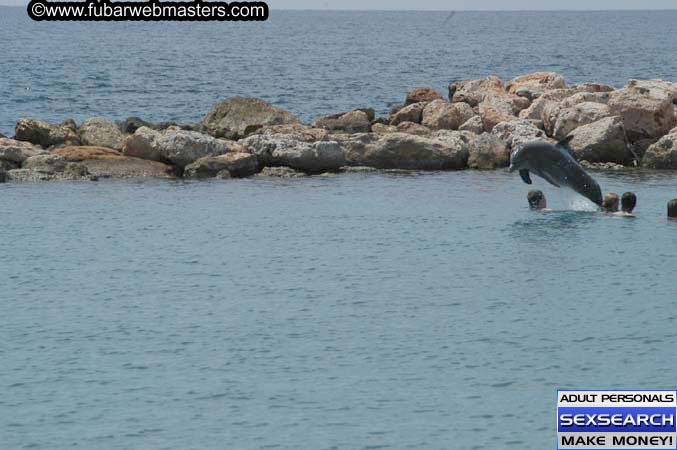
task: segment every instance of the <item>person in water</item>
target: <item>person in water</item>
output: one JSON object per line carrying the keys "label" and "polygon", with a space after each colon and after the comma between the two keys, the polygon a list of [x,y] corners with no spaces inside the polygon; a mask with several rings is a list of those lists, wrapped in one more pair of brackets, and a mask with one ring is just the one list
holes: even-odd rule
{"label": "person in water", "polygon": [[537,210],[547,210],[547,202],[545,197],[542,191],[538,190],[533,190],[528,193],[527,198],[529,205],[530,209]]}
{"label": "person in water", "polygon": [[604,197],[601,209],[603,213],[604,212],[608,214],[613,214],[618,212],[619,202],[619,196],[615,193],[607,193]]}
{"label": "person in water", "polygon": [[621,211],[620,215],[631,217],[634,217],[633,211],[636,206],[637,200],[636,194],[632,192],[627,192],[622,195],[621,200],[621,207],[622,213]]}
{"label": "person in water", "polygon": [[669,201],[667,205],[667,215],[668,219],[675,220],[677,220],[677,199],[672,199],[674,200]]}

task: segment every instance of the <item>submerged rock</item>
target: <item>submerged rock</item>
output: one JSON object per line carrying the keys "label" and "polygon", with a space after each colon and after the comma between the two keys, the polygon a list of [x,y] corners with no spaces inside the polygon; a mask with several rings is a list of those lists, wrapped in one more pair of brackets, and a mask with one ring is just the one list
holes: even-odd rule
{"label": "submerged rock", "polygon": [[101,117],[95,117],[87,120],[80,126],[78,133],[81,143],[86,146],[96,146],[113,148],[117,150],[121,149],[124,143],[125,136],[115,124],[111,121]]}
{"label": "submerged rock", "polygon": [[54,150],[52,154],[57,155],[69,162],[77,162],[87,169],[87,172],[93,176],[119,178],[142,177],[168,178],[174,176],[174,168],[164,163],[123,155],[120,151],[105,147],[81,146],[64,147]]}
{"label": "submerged rock", "polygon": [[583,168],[591,170],[627,170],[627,167],[622,165],[610,162],[600,162],[596,163],[585,161],[587,160],[583,160],[579,162]]}
{"label": "submerged rock", "polygon": [[316,120],[313,124],[314,127],[321,128],[332,131],[338,131],[351,133],[360,132],[368,132],[371,128],[371,121],[368,114],[362,110],[355,110],[351,112],[336,114],[322,117]]}
{"label": "submerged rock", "polygon": [[276,167],[265,167],[259,174],[259,176],[273,177],[282,178],[294,178],[307,177],[308,175],[303,172],[297,171],[289,167],[280,166]]}
{"label": "submerged rock", "polygon": [[677,170],[677,130],[673,130],[671,133],[664,136],[656,143],[650,146],[644,155],[642,163],[644,167],[652,169],[668,169]]}
{"label": "submerged rock", "polygon": [[145,127],[141,127],[132,135],[127,138],[122,150],[123,154],[145,159],[171,163],[182,168],[202,157],[221,155],[234,151],[244,151],[238,143],[214,138],[194,131],[176,130],[171,129],[161,132],[155,131]]}
{"label": "submerged rock", "polygon": [[240,139],[262,127],[266,126],[299,123],[298,118],[288,111],[275,107],[269,103],[259,99],[235,97],[223,101],[214,105],[211,110],[205,117],[202,122],[209,134],[215,137],[224,137],[230,139]]}
{"label": "submerged rock", "polygon": [[257,157],[249,153],[239,152],[233,152],[222,155],[202,157],[185,168],[184,177],[201,178],[207,178],[219,176],[223,178],[225,174],[224,171],[228,173],[228,177],[238,178],[251,176],[258,172],[258,162]]}
{"label": "submerged rock", "polygon": [[571,139],[568,144],[573,156],[578,160],[585,160],[591,162],[601,162],[605,163],[610,162],[626,165],[632,161],[632,155],[628,149],[621,118],[617,116],[611,116],[579,127],[570,133]]}
{"label": "submerged rock", "polygon": [[78,145],[80,142],[76,131],[73,127],[74,123],[68,121],[63,124],[54,125],[44,121],[33,119],[18,119],[15,130],[15,140],[28,142],[46,148],[57,145]]}

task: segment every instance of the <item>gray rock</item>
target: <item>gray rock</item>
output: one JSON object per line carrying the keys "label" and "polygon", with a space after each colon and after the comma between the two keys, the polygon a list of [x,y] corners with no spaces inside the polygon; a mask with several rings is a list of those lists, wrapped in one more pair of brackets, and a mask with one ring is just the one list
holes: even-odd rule
{"label": "gray rock", "polygon": [[419,102],[405,106],[390,116],[390,124],[396,126],[403,122],[411,122],[420,124],[422,120],[423,111],[426,106],[426,103]]}
{"label": "gray rock", "polygon": [[427,170],[458,170],[466,167],[470,146],[474,136],[469,132],[448,131],[444,130],[434,134],[430,137],[417,136],[403,133],[394,133],[383,135],[353,135],[340,142],[346,152],[346,159],[351,166],[367,166],[382,169]]}
{"label": "gray rock", "polygon": [[[552,130],[552,136],[558,139],[562,139],[578,127],[592,123],[611,115],[610,110],[608,106],[600,103],[587,102],[583,102],[570,107],[565,107],[558,110]],[[552,119],[548,121],[551,123]]]}
{"label": "gray rock", "polygon": [[583,168],[591,170],[607,171],[612,170],[627,170],[627,167],[622,165],[610,162],[602,163],[595,163],[589,162],[585,160],[581,160],[580,164]]}
{"label": "gray rock", "polygon": [[87,120],[80,126],[78,133],[81,143],[86,146],[96,146],[112,148],[117,150],[121,149],[124,143],[125,136],[115,124],[111,121],[101,117],[95,117]]}
{"label": "gray rock", "polygon": [[530,121],[524,120],[515,120],[517,121],[503,122],[498,123],[493,129],[491,133],[504,143],[508,149],[514,149],[521,145],[537,140],[541,140],[546,138],[546,135],[544,131],[534,126]]}
{"label": "gray rock", "polygon": [[608,104],[612,114],[621,116],[626,133],[630,142],[635,142],[641,139],[650,138],[658,138],[666,134],[675,124],[675,120],[671,93],[666,90],[629,85],[628,87],[612,92]]}
{"label": "gray rock", "polygon": [[184,177],[199,178],[203,178],[216,177],[220,172],[227,171],[230,177],[245,177],[253,175],[258,172],[258,162],[257,157],[249,153],[237,152],[233,152],[222,155],[202,157],[186,167],[184,173]]}
{"label": "gray rock", "polygon": [[[254,135],[239,142],[248,152],[254,154],[264,166],[287,166],[297,170],[313,174],[339,170],[341,166],[345,165],[345,157],[342,149],[336,141],[323,141],[307,142],[301,137],[294,135],[282,134],[274,135]],[[338,140],[340,135],[335,135]]]}
{"label": "gray rock", "polygon": [[604,118],[589,124],[578,127],[570,133],[571,139],[568,144],[573,156],[578,160],[584,160],[595,163],[600,162],[605,163],[609,162],[626,165],[632,161],[632,155],[627,146],[626,140],[621,118],[617,116]]}
{"label": "gray rock", "polygon": [[162,132],[158,132],[142,126],[132,135],[127,138],[122,150],[124,155],[145,159],[171,163],[182,168],[203,157],[221,155],[234,151],[244,151],[237,142],[218,139],[193,131],[177,130],[169,129]]}
{"label": "gray rock", "polygon": [[228,99],[214,105],[212,109],[205,117],[202,122],[209,134],[215,137],[223,137],[231,139],[237,139],[242,138],[264,126],[280,125],[298,123],[298,118],[286,110],[276,107],[262,100],[251,98],[236,97]]}
{"label": "gray rock", "polygon": [[332,115],[319,118],[313,124],[314,127],[326,129],[332,131],[338,131],[351,133],[360,132],[368,132],[371,128],[371,121],[368,114],[365,112],[360,110],[356,110],[351,112]]}
{"label": "gray rock", "polygon": [[14,166],[20,166],[27,158],[41,154],[46,154],[45,150],[38,146],[27,142],[6,138],[0,138],[0,161],[6,162]]}
{"label": "gray rock", "polygon": [[280,166],[276,167],[265,167],[259,174],[259,176],[273,177],[282,178],[294,178],[307,177],[308,175],[303,172],[297,171],[289,167]]}
{"label": "gray rock", "polygon": [[494,135],[489,133],[482,133],[474,142],[470,150],[468,161],[468,167],[472,169],[489,170],[508,166],[510,157],[510,151],[504,143]]}
{"label": "gray rock", "polygon": [[677,132],[672,132],[664,136],[656,143],[649,147],[643,157],[642,165],[647,168],[654,169],[666,169],[677,170]]}
{"label": "gray rock", "polygon": [[432,130],[456,130],[469,119],[475,115],[471,106],[466,103],[459,102],[453,103],[446,102],[442,100],[436,100],[427,104],[423,111],[421,124]]}
{"label": "gray rock", "polygon": [[45,148],[57,145],[79,145],[79,140],[77,134],[69,122],[65,124],[54,125],[44,121],[33,119],[18,119],[15,130],[15,139],[21,141],[25,141]]}
{"label": "gray rock", "polygon": [[432,130],[423,125],[411,122],[403,122],[398,124],[395,128],[395,132],[399,132],[406,133],[423,136],[427,136],[431,134]]}
{"label": "gray rock", "polygon": [[[372,124],[372,132],[382,134],[396,132],[398,131],[396,126],[382,124],[380,123],[375,123],[377,124]],[[412,123],[410,122],[405,122],[408,123]]]}
{"label": "gray rock", "polygon": [[469,80],[451,83],[449,86],[449,100],[453,102],[463,102],[468,104],[473,107],[478,106],[484,99],[488,92],[504,92],[504,85],[500,78],[494,76],[490,76],[483,80]]}
{"label": "gray rock", "polygon": [[469,119],[459,127],[459,131],[468,131],[477,134],[482,134],[484,131],[484,125],[481,116],[475,115]]}
{"label": "gray rock", "polygon": [[22,169],[26,169],[51,174],[59,172],[63,172],[66,166],[67,162],[65,159],[60,156],[52,154],[42,154],[27,158],[22,165]]}

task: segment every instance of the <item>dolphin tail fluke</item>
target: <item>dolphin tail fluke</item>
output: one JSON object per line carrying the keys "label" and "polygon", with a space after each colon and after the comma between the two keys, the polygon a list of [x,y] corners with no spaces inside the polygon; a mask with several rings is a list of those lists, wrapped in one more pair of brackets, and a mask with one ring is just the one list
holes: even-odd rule
{"label": "dolphin tail fluke", "polygon": [[529,170],[525,169],[523,169],[519,171],[519,173],[521,177],[526,184],[532,184],[532,180],[530,178]]}

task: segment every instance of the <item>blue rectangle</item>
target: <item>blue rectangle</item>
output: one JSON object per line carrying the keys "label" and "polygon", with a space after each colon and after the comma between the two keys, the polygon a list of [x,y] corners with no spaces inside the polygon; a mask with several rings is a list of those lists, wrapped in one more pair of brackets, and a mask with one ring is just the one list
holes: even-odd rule
{"label": "blue rectangle", "polygon": [[[600,433],[613,432],[649,432],[676,433],[677,412],[675,407],[558,407],[558,432],[596,432]],[[618,425],[600,425],[598,416],[595,418],[595,424],[586,425],[582,426],[578,425],[562,426],[562,416],[568,414],[573,415],[584,415],[587,424],[589,415],[607,415],[610,420],[612,416],[618,415],[622,416],[620,421],[625,421],[628,416],[633,416],[635,423],[639,414],[653,416],[653,422],[663,424],[659,425],[648,424],[620,426]],[[668,418],[671,418],[671,425],[669,422]],[[657,415],[661,415],[660,419]]]}

